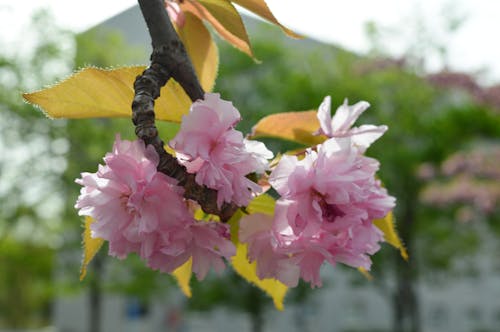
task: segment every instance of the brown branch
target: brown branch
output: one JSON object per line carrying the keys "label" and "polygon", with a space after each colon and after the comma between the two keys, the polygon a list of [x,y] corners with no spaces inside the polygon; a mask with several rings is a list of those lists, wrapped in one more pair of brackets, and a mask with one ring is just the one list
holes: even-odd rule
{"label": "brown branch", "polygon": [[136,135],[146,143],[153,145],[159,156],[160,160],[157,170],[176,179],[185,189],[184,197],[197,201],[206,213],[218,215],[222,221],[227,221],[239,207],[234,204],[224,203],[220,209],[217,206],[217,191],[197,184],[195,180],[195,174],[188,173],[185,167],[179,164],[176,159],[165,151],[163,142],[159,136],[155,123],[154,102],[160,95],[160,91],[170,78],[175,79],[181,85],[193,102],[204,97],[204,92],[198,80],[190,60],[184,47],[170,21],[162,0],[139,0],[139,4],[150,33],[153,49],[150,66],[140,75],[136,79],[134,86],[135,95],[132,104],[132,119],[135,126]]}

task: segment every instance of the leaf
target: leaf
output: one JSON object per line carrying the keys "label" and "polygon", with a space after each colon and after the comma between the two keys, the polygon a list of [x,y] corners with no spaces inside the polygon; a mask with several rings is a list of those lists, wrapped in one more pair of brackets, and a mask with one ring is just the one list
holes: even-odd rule
{"label": "leaf", "polygon": [[239,222],[242,217],[246,215],[245,214],[241,209],[238,209],[229,220],[228,223],[230,227],[230,232],[231,240],[235,246],[237,246],[239,242],[238,238],[239,228]]}
{"label": "leaf", "polygon": [[180,4],[181,10],[192,13],[200,19],[208,21],[212,25],[219,35],[238,49],[252,57],[254,57],[250,46],[250,42],[244,25],[240,15],[230,1],[226,0],[185,0]]}
{"label": "leaf", "polygon": [[359,267],[358,270],[367,280],[371,281],[373,280],[373,276],[363,267]]}
{"label": "leaf", "polygon": [[400,250],[400,253],[403,259],[408,260],[409,258],[407,251],[399,237],[395,228],[395,224],[392,210],[383,218],[379,219],[373,221],[376,227],[378,227],[384,234],[385,240],[395,248]]}
{"label": "leaf", "polygon": [[252,138],[265,137],[270,137],[279,138],[303,144],[307,146],[316,145],[322,143],[326,138],[322,136],[315,136],[311,133],[315,132],[320,127],[319,122],[316,116],[317,111],[304,111],[300,112],[289,112],[272,114],[263,118],[253,127]]}
{"label": "leaf", "polygon": [[172,274],[175,278],[181,290],[184,294],[184,295],[189,298],[193,295],[192,294],[190,286],[190,282],[192,273],[192,258],[190,258],[187,262],[172,272]]}
{"label": "leaf", "polygon": [[[231,258],[232,265],[235,271],[247,281],[254,284],[270,296],[273,300],[275,306],[279,311],[284,309],[283,301],[288,288],[282,283],[275,279],[270,278],[264,279],[259,279],[256,273],[256,262],[250,263],[247,257],[247,245],[241,243],[237,240],[239,223],[239,219],[244,216],[244,213],[238,210],[228,223],[231,225],[231,237],[236,246],[237,250],[236,255]],[[266,194],[263,194],[258,196],[247,206],[246,211],[251,214],[256,213],[262,213],[270,215],[274,215],[275,200],[270,196]]]}
{"label": "leaf", "polygon": [[209,32],[201,20],[189,13],[185,13],[185,23],[183,28],[178,29],[178,34],[188,53],[204,91],[211,91],[215,83],[218,71],[219,60],[217,47]]}
{"label": "leaf", "polygon": [[268,294],[272,298],[276,308],[281,311],[284,309],[283,301],[287,291],[287,286],[275,279],[258,279],[256,272],[256,262],[250,263],[247,258],[247,245],[240,243],[237,246],[237,250],[236,255],[231,258],[232,265],[235,271],[247,281],[254,284]]}
{"label": "leaf", "polygon": [[246,208],[244,213],[240,208],[235,212],[228,222],[230,227],[230,231],[232,242],[236,245],[239,243],[238,238],[239,226],[239,222],[242,217],[246,214],[261,213],[269,215],[274,215],[275,202],[274,198],[269,195],[265,194],[261,194],[252,200]]}
{"label": "leaf", "polygon": [[[36,92],[23,94],[24,98],[30,103],[38,105],[51,118],[88,118],[111,117],[131,117],[131,104],[134,94],[133,83],[137,75],[141,74],[145,67],[123,67],[111,70],[88,67],[74,74],[65,80],[51,87]],[[156,101],[155,110],[157,119],[176,122],[180,122],[182,115],[188,112],[191,102],[179,84],[170,79],[166,86],[162,88],[160,98]]]}
{"label": "leaf", "polygon": [[[42,108],[46,115],[53,118],[91,118],[114,117],[131,117],[131,105],[134,95],[133,84],[137,76],[144,72],[145,66],[138,66],[134,67],[123,67],[115,69],[101,69],[92,67],[86,68],[74,74],[56,85],[36,92],[23,94],[24,98],[29,102]],[[218,56],[216,47],[209,33],[200,21],[191,17],[182,35],[186,43],[186,49],[191,59],[201,85],[205,91],[211,91],[214,85],[218,68]],[[187,113],[192,103],[180,85],[171,78],[161,90],[161,96],[155,101],[155,111],[156,119],[175,122],[180,122],[183,114]]]}
{"label": "leaf", "polygon": [[91,261],[95,256],[101,247],[104,242],[104,240],[100,238],[95,238],[91,237],[91,233],[90,226],[94,221],[91,217],[86,217],[85,221],[82,246],[83,244],[83,255],[81,267],[80,272],[80,282],[85,278],[87,271],[87,267]]}
{"label": "leaf", "polygon": [[275,17],[272,13],[264,0],[232,0],[232,2],[237,4],[243,7],[257,15],[280,27],[287,35],[293,38],[304,38],[300,35],[283,26]]}
{"label": "leaf", "polygon": [[267,194],[262,194],[253,199],[247,207],[246,209],[250,214],[257,213],[262,213],[270,215],[274,215],[275,202],[274,198]]}

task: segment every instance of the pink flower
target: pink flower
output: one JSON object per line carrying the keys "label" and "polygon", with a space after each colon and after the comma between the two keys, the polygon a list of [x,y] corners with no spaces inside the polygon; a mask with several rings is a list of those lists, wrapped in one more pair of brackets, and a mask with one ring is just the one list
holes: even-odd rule
{"label": "pink flower", "polygon": [[299,267],[292,261],[288,255],[277,251],[275,238],[272,230],[273,220],[273,216],[258,213],[245,216],[240,220],[239,239],[242,243],[248,243],[248,257],[250,262],[257,261],[257,275],[260,279],[269,278],[274,278],[281,281],[290,287],[297,286],[300,273]]}
{"label": "pink flower", "polygon": [[320,128],[313,134],[318,135],[322,134],[328,137],[351,137],[353,143],[359,147],[361,152],[363,152],[376,140],[383,135],[387,128],[387,126],[363,125],[359,127],[351,128],[354,123],[357,119],[370,105],[365,101],[358,102],[352,106],[348,105],[347,98],[341,106],[339,106],[332,118],[330,117],[331,109],[330,111],[331,100],[330,96],[325,97],[318,110],[317,116],[320,123]]}
{"label": "pink flower", "polygon": [[233,243],[230,241],[229,230],[229,225],[218,222],[191,222],[182,227],[178,228],[169,232],[165,232],[165,236],[161,237],[160,241],[156,244],[156,248],[148,260],[148,266],[155,269],[168,273],[172,272],[178,267],[185,263],[191,256],[193,260],[192,271],[196,274],[198,279],[202,281],[212,266],[216,272],[221,272],[225,267],[222,257],[228,259],[235,254],[236,250]]}
{"label": "pink flower", "polygon": [[175,23],[177,27],[182,28],[184,27],[186,18],[184,13],[180,7],[178,3],[172,0],[166,0],[164,1],[166,9],[171,20]]}
{"label": "pink flower", "polygon": [[[91,227],[93,237],[102,238],[109,241],[109,254],[123,259],[129,252],[137,252],[146,258],[150,253],[150,243],[160,228],[170,225],[181,224],[187,220],[192,219],[187,210],[182,197],[183,189],[176,185],[176,180],[168,177],[162,173],[157,172],[158,156],[151,145],[147,149],[142,141],[122,141],[118,135],[112,151],[104,157],[105,165],[99,165],[97,173],[82,173],[82,178],[75,181],[83,187],[75,206],[79,211],[79,215],[91,216],[95,221]],[[169,209],[164,208],[168,201]]]}
{"label": "pink flower", "polygon": [[190,249],[193,260],[192,270],[196,274],[198,279],[202,281],[212,266],[216,272],[221,272],[225,267],[222,257],[228,259],[236,254],[236,249],[230,238],[230,234],[229,225],[218,222],[198,222],[190,226],[190,230],[193,236],[193,240],[191,244]]}
{"label": "pink flower", "polygon": [[[314,286],[321,286],[320,267],[325,260],[333,265],[339,262],[355,267],[370,268],[371,263],[370,256],[380,249],[379,242],[383,240],[383,233],[371,223],[375,219],[383,217],[394,207],[395,201],[374,177],[379,165],[376,160],[362,155],[357,146],[353,145],[350,138],[332,138],[317,147],[317,152],[309,150],[304,159],[300,160],[293,156],[283,156],[278,165],[271,175],[269,181],[281,196],[276,205],[275,215],[272,225],[275,244],[275,252],[287,255],[300,269],[300,276]],[[281,280],[279,273],[275,276]]]}
{"label": "pink flower", "polygon": [[118,135],[112,151],[104,157],[105,165],[100,165],[97,173],[82,173],[82,178],[75,181],[83,186],[75,206],[79,211],[79,215],[91,216],[95,221],[91,226],[92,237],[109,241],[109,254],[123,259],[130,253],[137,253],[153,268],[169,273],[186,262],[189,258],[193,256],[193,271],[202,279],[212,265],[218,272],[225,266],[221,257],[228,257],[234,254],[234,246],[228,238],[227,226],[219,223],[197,222],[188,208],[183,196],[183,188],[179,187],[175,180],[155,170],[160,159],[152,146],[145,147],[142,141],[122,141]]}
{"label": "pink flower", "polygon": [[262,143],[244,140],[242,133],[233,128],[240,120],[240,114],[231,102],[221,100],[219,94],[206,93],[204,100],[198,100],[191,106],[190,113],[183,117],[181,128],[176,136],[169,144],[176,152],[178,160],[186,167],[188,172],[196,174],[196,182],[218,191],[217,203],[220,207],[223,202],[233,202],[240,206],[244,206],[248,204],[253,194],[262,191],[258,185],[245,176],[254,172],[263,172],[267,167],[267,158],[271,158],[272,154]]}

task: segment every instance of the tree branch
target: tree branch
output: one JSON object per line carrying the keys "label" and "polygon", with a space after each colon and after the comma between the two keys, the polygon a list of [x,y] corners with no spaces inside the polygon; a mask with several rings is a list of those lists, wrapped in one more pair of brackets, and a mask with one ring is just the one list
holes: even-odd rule
{"label": "tree branch", "polygon": [[165,151],[164,143],[158,135],[158,131],[155,124],[154,102],[160,95],[160,91],[170,78],[174,78],[183,88],[193,102],[204,97],[204,92],[198,80],[191,62],[184,47],[171,23],[164,6],[163,0],[138,0],[139,4],[151,37],[153,49],[150,66],[140,75],[136,79],[134,86],[135,93],[132,105],[132,119],[135,126],[136,135],[148,145],[152,144],[159,155],[160,160],[157,170],[176,179],[185,189],[184,197],[197,201],[206,213],[218,215],[222,221],[227,221],[239,207],[234,204],[224,203],[220,209],[217,206],[217,191],[197,184],[195,180],[195,174],[188,173],[185,167],[179,164],[176,159]]}

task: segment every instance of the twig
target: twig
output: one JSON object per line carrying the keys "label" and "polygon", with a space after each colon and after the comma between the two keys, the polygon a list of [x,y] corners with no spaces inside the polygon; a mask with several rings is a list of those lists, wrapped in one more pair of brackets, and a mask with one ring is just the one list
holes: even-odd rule
{"label": "twig", "polygon": [[197,201],[206,213],[218,215],[222,221],[227,221],[239,207],[234,204],[224,203],[219,210],[217,203],[217,191],[197,184],[195,180],[195,175],[187,172],[186,168],[178,163],[176,159],[165,151],[163,142],[159,136],[155,123],[154,102],[160,95],[160,91],[170,78],[175,79],[183,88],[193,102],[204,97],[204,92],[198,80],[190,60],[184,47],[170,21],[162,0],[138,0],[139,4],[150,33],[153,49],[150,66],[140,75],[136,79],[134,83],[135,96],[132,105],[132,119],[135,126],[136,135],[146,143],[153,145],[159,156],[160,160],[157,170],[176,179],[185,189],[184,197]]}

